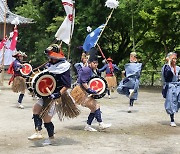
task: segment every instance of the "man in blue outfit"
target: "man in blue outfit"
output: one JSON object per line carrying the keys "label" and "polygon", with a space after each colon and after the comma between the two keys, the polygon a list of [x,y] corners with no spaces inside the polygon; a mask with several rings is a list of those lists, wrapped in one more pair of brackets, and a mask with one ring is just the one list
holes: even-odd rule
{"label": "man in blue outfit", "polygon": [[22,76],[21,72],[19,71],[24,67],[23,62],[23,58],[28,56],[26,54],[20,51],[16,51],[12,56],[15,58],[16,58],[9,67],[8,72],[10,74],[12,74],[12,76],[9,82],[9,86],[11,82],[13,82],[12,87],[13,92],[17,92],[16,93],[20,92],[17,104],[17,107],[21,109],[24,109],[24,105],[23,107],[22,103],[24,96],[26,87],[25,80]]}
{"label": "man in blue outfit", "polygon": [[[70,65],[70,64],[66,59],[63,54],[60,50],[59,45],[55,44],[46,49],[45,52],[49,59],[49,63],[46,64],[45,69],[46,67],[48,72],[52,73],[56,81],[56,88],[53,94],[51,94],[49,98],[45,98],[45,97],[39,99],[35,105],[34,103],[33,110],[33,117],[35,129],[36,132],[27,139],[30,140],[35,140],[42,139],[43,137],[41,133],[43,121],[48,134],[48,138],[44,141],[43,145],[50,145],[54,143],[54,125],[51,120],[56,111],[55,108],[55,102],[51,103],[52,99],[53,100],[58,99],[71,87]],[[51,104],[50,107],[47,111],[42,119],[41,120],[40,114],[45,104],[49,104],[50,102]]]}
{"label": "man in blue outfit", "polygon": [[179,111],[180,105],[180,67],[176,65],[177,58],[177,54],[173,52],[169,52],[166,58],[167,62],[162,68],[162,73],[163,89],[162,93],[164,98],[166,99],[165,102],[165,107],[166,111],[170,116],[171,121],[169,126],[176,127],[176,124],[174,120],[174,114]]}
{"label": "man in blue outfit", "polygon": [[130,62],[126,64],[125,65],[125,70],[124,74],[125,78],[123,79],[122,79],[117,88],[117,91],[118,93],[126,95],[130,100],[129,103],[128,113],[132,113],[131,112],[134,102],[135,99],[136,101],[138,96],[139,82],[140,76],[142,65],[142,63],[138,63],[137,59],[137,55],[136,52],[131,52],[130,55]]}
{"label": "man in blue outfit", "polygon": [[106,80],[108,85],[108,89],[107,91],[109,99],[111,98],[110,95],[110,91],[114,91],[114,89],[117,85],[117,82],[116,77],[114,73],[118,71],[120,71],[120,69],[116,66],[118,65],[111,63],[114,61],[109,57],[107,60],[107,64],[105,64],[102,68],[98,69],[98,72],[104,72],[105,70],[105,80]]}
{"label": "man in blue outfit", "polygon": [[89,131],[98,131],[90,125],[92,124],[92,123],[95,117],[99,125],[99,130],[103,130],[110,127],[112,125],[103,123],[101,114],[100,105],[93,97],[90,97],[94,94],[97,94],[97,92],[90,88],[89,89],[88,83],[91,78],[95,75],[95,76],[97,75],[96,72],[98,64],[98,60],[97,51],[95,48],[91,48],[90,53],[89,51],[90,56],[88,60],[88,66],[82,67],[78,79],[78,85],[74,87],[72,91],[71,90],[71,95],[74,99],[76,104],[77,104],[81,105],[90,109],[90,113],[87,119],[87,123],[84,129],[84,130]]}

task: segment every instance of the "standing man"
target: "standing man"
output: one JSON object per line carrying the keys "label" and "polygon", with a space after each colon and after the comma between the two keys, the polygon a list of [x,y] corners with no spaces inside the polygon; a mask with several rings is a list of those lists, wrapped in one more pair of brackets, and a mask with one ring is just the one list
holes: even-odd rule
{"label": "standing man", "polygon": [[16,58],[13,63],[9,66],[8,71],[9,74],[13,74],[9,82],[9,86],[12,81],[13,81],[12,88],[13,92],[17,92],[16,93],[20,92],[17,104],[17,107],[21,109],[24,109],[24,105],[23,107],[22,102],[25,92],[26,86],[25,79],[23,78],[21,73],[20,70],[21,69],[24,67],[23,62],[23,58],[28,56],[26,54],[20,51],[16,51],[12,56],[15,58]]}
{"label": "standing man", "polygon": [[[37,102],[33,107],[33,115],[35,130],[36,132],[27,139],[30,140],[35,140],[42,139],[43,137],[41,133],[42,128],[42,124],[44,121],[44,126],[46,129],[48,134],[48,138],[44,141],[43,145],[50,145],[54,143],[54,125],[51,120],[53,116],[55,113],[55,101],[52,100],[56,100],[56,103],[63,100],[63,97],[61,100],[61,97],[65,95],[67,91],[71,86],[70,66],[70,63],[65,59],[64,55],[57,44],[53,44],[45,50],[45,54],[47,55],[49,59],[49,63],[47,63],[45,67],[46,67],[48,72],[53,73],[53,75],[56,81],[56,88],[53,94],[50,95],[50,97],[46,97],[40,98]],[[49,106],[42,119],[40,115],[45,107],[45,106]]]}
{"label": "standing man", "polygon": [[117,86],[117,91],[118,93],[126,95],[129,99],[130,100],[129,103],[128,113],[131,113],[132,108],[135,100],[137,100],[138,95],[139,83],[140,75],[142,67],[142,63],[138,63],[137,59],[137,55],[136,52],[131,52],[130,55],[130,62],[126,64],[125,65],[125,69],[124,74],[125,78],[121,80],[118,87]]}
{"label": "standing man", "polygon": [[89,131],[98,131],[92,127],[91,126],[92,123],[95,117],[99,125],[99,130],[103,130],[110,127],[112,125],[103,123],[102,117],[101,114],[100,105],[92,96],[93,94],[97,94],[97,92],[92,89],[88,87],[88,82],[94,75],[98,75],[96,74],[96,70],[98,65],[97,51],[95,47],[91,48],[90,53],[89,51],[90,56],[88,60],[88,66],[84,67],[82,67],[82,69],[79,75],[78,80],[78,85],[75,86],[71,92],[71,95],[74,99],[76,104],[77,104],[81,105],[90,109],[90,113],[87,119],[87,123],[84,129],[84,130]]}
{"label": "standing man", "polygon": [[77,75],[77,80],[74,85],[74,87],[77,83],[79,78],[80,72],[81,72],[83,67],[87,67],[88,65],[88,55],[87,57],[86,53],[83,52],[81,56],[81,62],[77,63],[74,64],[75,69],[76,67]]}
{"label": "standing man", "polygon": [[75,64],[74,66],[76,69],[78,73],[79,71],[82,67],[84,67],[88,65],[88,58],[86,54],[86,53],[83,52],[81,56],[81,62]]}
{"label": "standing man", "polygon": [[177,54],[173,52],[169,52],[166,58],[167,62],[162,68],[162,73],[163,89],[162,93],[164,98],[165,98],[165,107],[166,111],[170,116],[171,121],[169,126],[176,127],[176,124],[174,120],[174,114],[179,111],[180,105],[180,67],[176,65],[177,58]]}
{"label": "standing man", "polygon": [[104,72],[106,73],[105,80],[106,80],[108,85],[108,89],[107,91],[109,99],[111,98],[110,95],[110,91],[114,91],[114,89],[117,85],[117,82],[116,77],[114,73],[114,72],[119,71],[121,70],[116,66],[116,64],[111,63],[114,61],[109,57],[107,60],[107,64],[105,64],[102,68],[97,71],[100,72],[106,71]]}

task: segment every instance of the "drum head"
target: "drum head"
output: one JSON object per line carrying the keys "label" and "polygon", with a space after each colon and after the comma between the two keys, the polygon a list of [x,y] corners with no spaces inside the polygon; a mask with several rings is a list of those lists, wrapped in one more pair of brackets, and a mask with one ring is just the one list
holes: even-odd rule
{"label": "drum head", "polygon": [[89,81],[88,84],[89,88],[90,88],[96,91],[97,93],[97,95],[93,95],[92,97],[96,99],[99,99],[105,96],[107,91],[107,83],[105,79],[101,77],[97,76],[94,76],[96,77],[92,77]]}
{"label": "drum head", "polygon": [[32,70],[32,66],[30,64],[26,63],[22,64],[24,65],[24,67],[20,69],[20,71],[23,77],[24,75],[25,77],[31,74]]}
{"label": "drum head", "polygon": [[52,74],[48,72],[42,72],[36,75],[35,76],[32,81],[33,83],[33,89],[35,94],[39,97],[47,97],[55,91],[56,87],[56,81],[53,75],[54,74]]}

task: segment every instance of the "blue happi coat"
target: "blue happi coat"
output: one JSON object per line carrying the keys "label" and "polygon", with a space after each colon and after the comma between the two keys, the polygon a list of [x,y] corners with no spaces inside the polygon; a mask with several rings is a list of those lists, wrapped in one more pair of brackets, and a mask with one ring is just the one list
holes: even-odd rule
{"label": "blue happi coat", "polygon": [[108,75],[112,74],[113,76],[113,73],[120,70],[117,66],[116,64],[112,64],[112,70],[110,69],[109,64],[105,64],[102,68],[97,71],[101,72],[106,71],[106,74],[110,74]]}
{"label": "blue happi coat", "polygon": [[162,94],[165,99],[165,103],[164,105],[167,113],[169,114],[173,114],[177,112],[179,112],[178,111],[180,107],[180,77],[179,79],[178,74],[180,74],[180,67],[178,66],[176,66],[176,72],[173,71],[173,68],[166,64],[162,67],[162,75],[163,87]]}
{"label": "blue happi coat", "polygon": [[13,66],[14,76],[21,76],[21,74],[20,70],[23,66],[22,62],[20,60],[16,59],[13,63]]}
{"label": "blue happi coat", "polygon": [[117,88],[117,92],[120,94],[123,94],[127,96],[128,98],[130,93],[129,90],[132,89],[134,90],[134,93],[132,97],[130,98],[136,100],[137,100],[139,85],[140,74],[141,72],[142,67],[142,63],[129,63],[125,64],[125,75],[126,77],[122,80],[120,82]]}

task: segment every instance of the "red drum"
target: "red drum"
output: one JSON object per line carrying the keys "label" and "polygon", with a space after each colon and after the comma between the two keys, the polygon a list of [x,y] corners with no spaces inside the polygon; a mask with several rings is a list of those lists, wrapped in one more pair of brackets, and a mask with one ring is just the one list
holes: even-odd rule
{"label": "red drum", "polygon": [[29,76],[32,72],[32,66],[28,63],[24,63],[24,65],[23,63],[24,67],[20,69],[21,74],[24,78],[25,77]]}
{"label": "red drum", "polygon": [[31,83],[32,88],[34,93],[39,97],[47,97],[55,91],[56,87],[56,81],[52,73],[50,73],[46,70],[45,70],[41,72],[36,74],[35,75],[32,80]]}
{"label": "red drum", "polygon": [[98,93],[94,95],[91,96],[95,99],[99,99],[105,96],[108,89],[107,83],[105,79],[101,77],[97,76],[95,76],[91,78],[88,83],[89,88],[90,88],[96,91]]}

